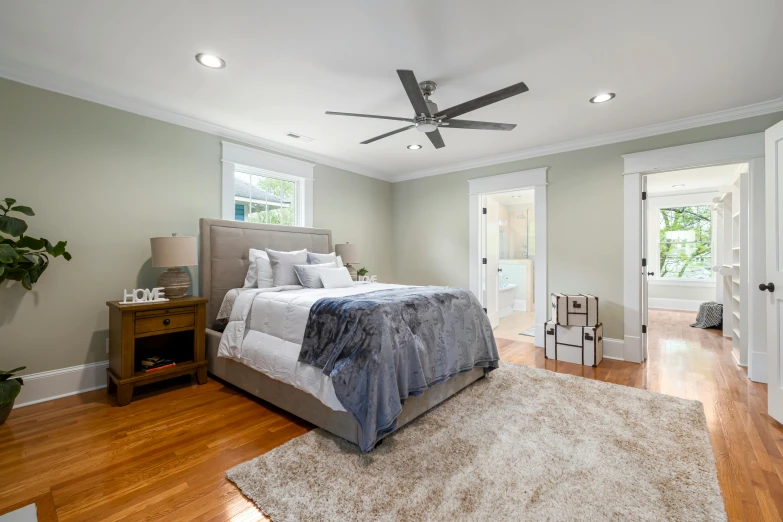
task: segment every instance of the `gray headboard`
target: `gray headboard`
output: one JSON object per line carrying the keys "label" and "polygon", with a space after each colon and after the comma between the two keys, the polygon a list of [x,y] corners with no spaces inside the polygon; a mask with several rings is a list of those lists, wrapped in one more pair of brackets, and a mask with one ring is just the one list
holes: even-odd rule
{"label": "gray headboard", "polygon": [[235,221],[201,218],[200,226],[200,295],[209,299],[207,306],[207,327],[212,328],[226,292],[231,289],[243,286],[249,263],[248,254],[250,248],[260,249],[269,248],[282,251],[300,250],[305,248],[313,253],[329,253],[333,251],[331,230],[323,229],[270,225]]}

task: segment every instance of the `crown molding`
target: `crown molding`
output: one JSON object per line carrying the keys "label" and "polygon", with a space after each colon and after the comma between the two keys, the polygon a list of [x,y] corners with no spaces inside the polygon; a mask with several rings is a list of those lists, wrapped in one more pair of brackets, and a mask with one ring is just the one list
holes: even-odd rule
{"label": "crown molding", "polygon": [[206,121],[155,106],[143,101],[91,86],[79,81],[49,72],[34,71],[24,67],[7,63],[0,63],[0,77],[24,84],[92,102],[102,105],[202,132],[285,155],[333,167],[385,181],[391,181],[390,176],[354,163],[348,162],[263,138]]}
{"label": "crown molding", "polygon": [[757,116],[783,111],[783,97],[778,99],[726,110],[646,126],[557,144],[549,145],[448,165],[414,171],[390,177],[389,182],[398,182],[505,163],[622,142],[684,130]]}

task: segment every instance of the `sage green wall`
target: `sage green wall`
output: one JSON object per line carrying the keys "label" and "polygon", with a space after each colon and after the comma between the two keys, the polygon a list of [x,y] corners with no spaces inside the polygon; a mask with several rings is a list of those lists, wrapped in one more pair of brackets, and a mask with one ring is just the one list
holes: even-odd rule
{"label": "sage green wall", "polygon": [[[0,79],[0,198],[12,197],[36,210],[36,216],[28,219],[30,235],[67,241],[73,261],[54,260],[32,292],[25,291],[18,283],[0,283],[0,368],[26,365],[31,373],[105,360],[108,317],[105,301],[121,298],[123,288],[153,287],[159,270],[151,268],[149,238],[168,234],[197,235],[199,217],[220,217],[221,147],[219,137],[28,86]],[[391,184],[328,166],[317,165],[314,174],[314,226],[332,229],[335,242],[353,241],[364,246],[362,264],[385,280],[391,278]],[[191,267],[192,277],[197,283],[198,267]]]}
{"label": "sage green wall", "polygon": [[396,183],[392,187],[394,225],[395,280],[399,283],[449,285],[468,288],[469,252],[468,229],[468,179],[490,176],[541,167],[549,167],[547,192],[548,290],[567,293],[589,293],[599,296],[601,320],[604,324],[604,336],[623,339],[623,154],[760,132],[783,119],[783,112],[626,142]]}

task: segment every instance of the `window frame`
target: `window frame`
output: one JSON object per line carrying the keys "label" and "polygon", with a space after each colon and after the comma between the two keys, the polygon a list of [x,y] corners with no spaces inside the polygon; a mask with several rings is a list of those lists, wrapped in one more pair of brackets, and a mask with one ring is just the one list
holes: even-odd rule
{"label": "window frame", "polygon": [[296,202],[296,226],[313,228],[313,185],[314,177],[313,172],[315,164],[228,142],[222,141],[223,154],[221,211],[222,219],[235,221],[235,177],[237,172],[282,180],[295,183]]}
{"label": "window frame", "polygon": [[[654,271],[656,275],[648,277],[648,284],[660,286],[668,285],[677,286],[698,286],[711,287],[715,285],[717,280],[715,272],[711,271],[710,279],[660,278],[660,209],[700,206],[710,206],[713,197],[721,194],[710,191],[710,192],[691,194],[664,194],[648,197],[649,206],[648,215],[649,226],[648,233],[648,271]],[[716,230],[716,211],[711,210],[710,230],[711,242],[711,262],[713,266],[715,262]]]}

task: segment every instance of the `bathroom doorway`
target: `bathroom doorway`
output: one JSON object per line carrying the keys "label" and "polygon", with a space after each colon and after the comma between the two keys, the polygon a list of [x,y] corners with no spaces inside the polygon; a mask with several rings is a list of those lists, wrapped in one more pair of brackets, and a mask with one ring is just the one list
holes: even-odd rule
{"label": "bathroom doorway", "polygon": [[[497,325],[494,331],[496,337],[514,340],[526,340],[532,342],[535,336],[535,312],[534,281],[535,229],[534,188],[484,195],[487,212],[487,258],[492,260],[492,269],[497,264]],[[491,267],[488,260],[487,271]]]}
{"label": "bathroom doorway", "polygon": [[538,347],[544,344],[544,324],[547,318],[548,307],[546,301],[546,168],[525,171],[477,179],[469,181],[470,241],[470,289],[480,300],[487,313],[496,338],[533,343]]}

